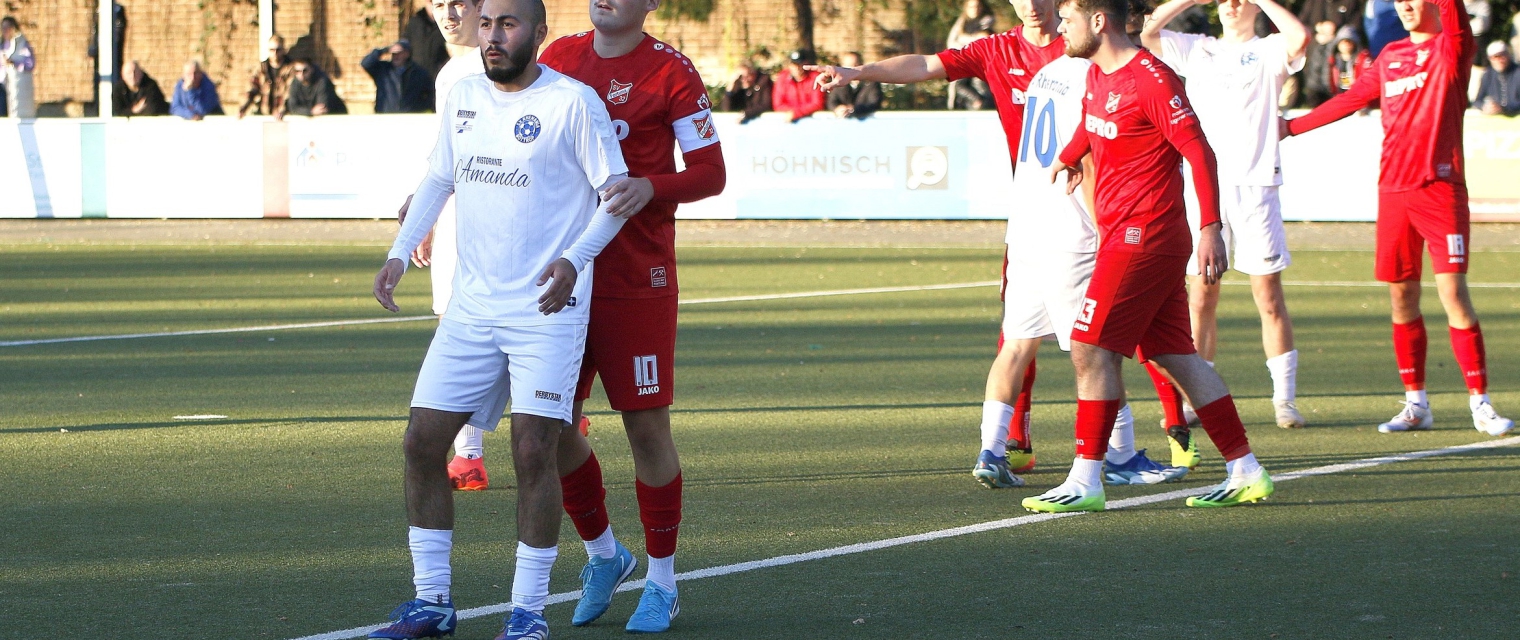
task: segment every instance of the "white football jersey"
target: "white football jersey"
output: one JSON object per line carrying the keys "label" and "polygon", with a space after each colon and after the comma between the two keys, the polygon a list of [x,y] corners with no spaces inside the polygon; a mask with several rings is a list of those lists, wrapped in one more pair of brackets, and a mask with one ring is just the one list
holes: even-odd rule
{"label": "white football jersey", "polygon": [[1014,154],[1015,170],[1013,182],[1014,199],[1011,203],[1006,241],[1010,251],[1031,252],[1089,253],[1097,251],[1096,230],[1081,189],[1070,195],[1065,192],[1065,179],[1050,182],[1050,169],[1081,123],[1086,80],[1091,63],[1084,59],[1063,56],[1047,64],[1034,75],[1025,94],[1024,120],[1018,148]]}
{"label": "white football jersey", "polygon": [[1216,153],[1220,186],[1273,186],[1282,184],[1278,144],[1279,98],[1286,78],[1304,67],[1304,55],[1289,61],[1285,39],[1279,34],[1240,43],[1227,42],[1211,36],[1162,31],[1162,60],[1187,80],[1186,91],[1210,145]]}
{"label": "white football jersey", "polygon": [[[615,132],[600,97],[591,88],[539,64],[542,76],[529,87],[517,92],[502,92],[482,73],[460,79],[445,102],[438,141],[430,160],[429,182],[452,184],[457,215],[456,240],[458,259],[453,295],[444,317],[476,326],[522,326],[587,322],[593,276],[591,264],[579,274],[569,307],[548,317],[538,312],[538,299],[546,289],[535,284],[545,268],[569,249],[587,228],[600,202],[596,191],[613,176],[627,172]],[[425,228],[414,238],[406,233],[414,227],[408,223],[388,256],[405,261],[408,246],[415,246]]]}
{"label": "white football jersey", "polygon": [[[455,235],[455,211],[452,197],[439,214],[432,246],[430,275],[432,280],[434,301],[433,308],[435,314],[442,315],[448,306],[452,291],[456,260]],[[445,109],[445,102],[456,83],[462,78],[476,74],[484,73],[484,63],[477,47],[451,58],[440,71],[435,80],[435,111],[442,119]]]}

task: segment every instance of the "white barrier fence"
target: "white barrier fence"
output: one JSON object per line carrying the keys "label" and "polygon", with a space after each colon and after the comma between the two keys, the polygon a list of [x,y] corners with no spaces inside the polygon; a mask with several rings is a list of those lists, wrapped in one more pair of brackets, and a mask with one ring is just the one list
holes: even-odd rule
{"label": "white barrier fence", "polygon": [[[255,119],[210,118],[197,123],[171,118],[92,120],[0,120],[0,217],[227,218],[389,218],[419,181],[437,129],[436,115],[291,118],[284,122]],[[680,207],[683,219],[999,219],[1017,204],[1010,191],[1010,164],[1002,130],[992,112],[885,112],[863,121],[816,117],[793,124],[775,113],[741,126],[736,114],[716,114],[728,172],[728,187],[722,196]],[[1381,126],[1377,114],[1353,117],[1283,144],[1284,216],[1290,220],[1362,221],[1375,219]],[[1476,218],[1520,219],[1520,138],[1520,123],[1473,114],[1467,120],[1468,177]]]}

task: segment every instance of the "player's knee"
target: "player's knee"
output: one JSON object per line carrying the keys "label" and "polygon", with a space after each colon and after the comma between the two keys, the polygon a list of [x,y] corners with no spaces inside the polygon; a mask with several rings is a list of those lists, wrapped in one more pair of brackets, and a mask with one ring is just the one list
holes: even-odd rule
{"label": "player's knee", "polygon": [[421,463],[434,462],[445,463],[448,449],[451,445],[451,439],[440,437],[432,431],[414,421],[408,427],[403,436],[403,452],[407,460],[414,463]]}

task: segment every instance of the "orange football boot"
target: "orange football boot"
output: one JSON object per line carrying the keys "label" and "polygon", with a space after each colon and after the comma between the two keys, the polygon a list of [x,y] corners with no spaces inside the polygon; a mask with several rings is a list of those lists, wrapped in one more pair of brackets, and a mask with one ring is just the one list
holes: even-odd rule
{"label": "orange football boot", "polygon": [[460,491],[482,491],[488,488],[488,476],[482,458],[470,459],[457,455],[449,464],[447,468],[450,481],[454,489]]}

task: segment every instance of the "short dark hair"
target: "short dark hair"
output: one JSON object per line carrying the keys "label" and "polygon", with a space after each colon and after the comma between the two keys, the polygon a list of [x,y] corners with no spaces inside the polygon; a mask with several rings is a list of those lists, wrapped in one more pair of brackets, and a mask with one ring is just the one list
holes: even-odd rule
{"label": "short dark hair", "polygon": [[19,22],[12,16],[6,16],[2,19],[0,19],[0,25],[9,24],[13,29],[20,30]]}
{"label": "short dark hair", "polygon": [[1085,15],[1090,16],[1100,12],[1106,14],[1109,20],[1119,26],[1121,30],[1128,20],[1130,0],[1064,0],[1062,4],[1070,6]]}

